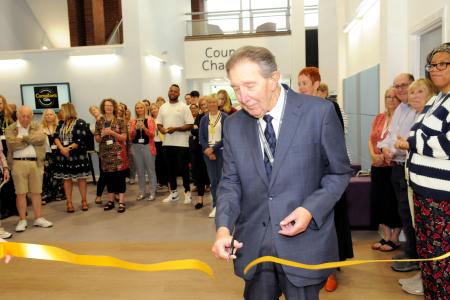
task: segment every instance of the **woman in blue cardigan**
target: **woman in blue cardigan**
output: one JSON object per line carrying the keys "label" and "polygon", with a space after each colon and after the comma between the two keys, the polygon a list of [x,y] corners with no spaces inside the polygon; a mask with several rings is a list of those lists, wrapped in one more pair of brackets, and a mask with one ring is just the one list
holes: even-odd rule
{"label": "woman in blue cardigan", "polygon": [[207,168],[207,170],[211,185],[211,190],[213,202],[213,209],[208,217],[215,218],[216,196],[217,188],[222,175],[223,158],[222,155],[223,143],[222,139],[223,133],[223,125],[226,118],[227,114],[219,111],[218,100],[215,96],[207,96],[206,99],[208,106],[208,114],[203,117],[200,122],[199,133],[199,138],[203,153],[204,153],[204,158]]}

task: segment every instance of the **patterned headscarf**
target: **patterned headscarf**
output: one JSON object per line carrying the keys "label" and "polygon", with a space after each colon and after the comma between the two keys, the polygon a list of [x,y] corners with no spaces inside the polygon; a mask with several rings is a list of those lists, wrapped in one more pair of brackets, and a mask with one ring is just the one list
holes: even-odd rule
{"label": "patterned headscarf", "polygon": [[433,49],[427,57],[427,63],[431,63],[431,61],[433,57],[436,53],[443,52],[445,52],[450,53],[450,43],[444,43]]}

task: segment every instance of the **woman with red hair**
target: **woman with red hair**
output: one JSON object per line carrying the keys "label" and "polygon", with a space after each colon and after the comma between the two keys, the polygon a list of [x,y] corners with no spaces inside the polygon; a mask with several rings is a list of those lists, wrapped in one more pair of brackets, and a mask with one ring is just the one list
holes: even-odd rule
{"label": "woman with red hair", "polygon": [[[351,234],[347,211],[347,207],[346,198],[344,193],[334,207],[335,224],[339,248],[339,259],[342,261],[353,257],[353,252]],[[306,67],[299,72],[298,79],[299,92],[303,94],[314,96],[318,96],[318,90],[321,79],[319,69],[315,67]],[[333,274],[328,277],[325,287],[325,291],[332,292],[337,288],[336,276]],[[341,122],[342,127],[344,130],[344,125],[339,106],[336,102],[325,99],[332,102],[335,107],[336,112]],[[317,97],[318,101],[323,98]]]}

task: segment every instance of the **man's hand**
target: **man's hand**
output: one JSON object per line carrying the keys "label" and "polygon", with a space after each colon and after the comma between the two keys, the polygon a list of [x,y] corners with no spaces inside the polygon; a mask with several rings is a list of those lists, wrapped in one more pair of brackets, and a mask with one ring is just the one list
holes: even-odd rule
{"label": "man's hand", "polygon": [[169,127],[168,129],[167,127],[166,133],[171,134],[175,132],[176,131],[176,127]]}
{"label": "man's hand", "polygon": [[212,251],[217,259],[223,259],[227,260],[236,258],[236,251],[242,247],[244,244],[234,239],[234,248],[233,253],[230,253],[231,243],[232,237],[229,231],[226,227],[220,227],[217,231],[216,236],[216,240],[212,248]]}
{"label": "man's hand", "polygon": [[204,150],[204,154],[209,157],[210,155],[214,153],[214,149],[211,147],[209,147]]}
{"label": "man's hand", "polygon": [[309,225],[312,219],[312,214],[306,209],[302,207],[299,207],[296,209],[284,219],[280,223],[281,230],[278,230],[280,234],[288,236],[294,236],[305,231]]}
{"label": "man's hand", "polygon": [[[11,256],[9,255],[5,255],[4,260],[5,263],[9,263],[11,259]],[[5,240],[0,238],[0,243],[5,242],[6,242]]]}

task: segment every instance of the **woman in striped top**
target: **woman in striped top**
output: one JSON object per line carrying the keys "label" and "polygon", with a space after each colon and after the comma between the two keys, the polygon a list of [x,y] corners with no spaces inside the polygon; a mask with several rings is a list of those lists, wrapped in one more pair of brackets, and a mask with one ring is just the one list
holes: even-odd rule
{"label": "woman in striped top", "polygon": [[[428,63],[426,67],[434,84],[440,89],[440,93],[429,101],[411,129],[409,138],[400,145],[404,149],[409,149],[409,156],[407,162],[409,170],[409,181],[414,193],[414,204],[417,244],[417,248],[420,258],[429,258],[439,256],[450,252],[450,104],[450,67],[450,43],[444,43],[432,51],[428,57]],[[449,284],[450,274],[450,259],[421,263],[421,267],[425,299],[449,299],[450,288]]]}

